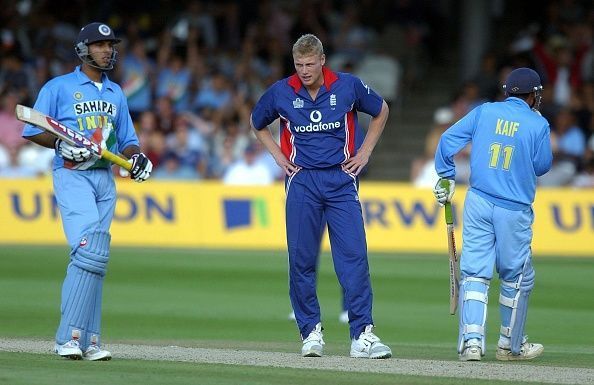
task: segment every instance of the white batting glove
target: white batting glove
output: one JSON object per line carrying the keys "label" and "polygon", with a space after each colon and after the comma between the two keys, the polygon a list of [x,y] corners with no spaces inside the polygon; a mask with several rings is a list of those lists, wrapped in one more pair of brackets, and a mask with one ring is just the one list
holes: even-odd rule
{"label": "white batting glove", "polygon": [[59,155],[63,158],[70,161],[79,162],[83,162],[88,160],[95,156],[88,148],[74,146],[67,143],[60,139],[57,139],[54,144],[56,150]]}
{"label": "white batting glove", "polygon": [[150,177],[153,167],[152,163],[146,155],[142,153],[138,153],[133,155],[128,161],[133,165],[130,171],[130,177],[135,181],[140,183],[146,180]]}
{"label": "white batting glove", "polygon": [[440,207],[444,206],[446,202],[451,202],[455,189],[455,181],[451,179],[440,178],[437,182],[433,191],[435,197]]}

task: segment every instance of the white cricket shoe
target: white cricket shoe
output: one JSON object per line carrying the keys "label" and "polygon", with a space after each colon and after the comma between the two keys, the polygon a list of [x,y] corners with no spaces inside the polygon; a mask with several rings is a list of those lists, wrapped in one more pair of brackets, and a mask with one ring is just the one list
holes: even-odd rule
{"label": "white cricket shoe", "polygon": [[313,330],[312,330],[307,338],[303,340],[302,353],[302,357],[321,357],[324,343],[321,323],[318,323]]}
{"label": "white cricket shoe", "polygon": [[496,353],[496,359],[502,361],[529,360],[533,359],[541,355],[544,351],[544,347],[542,344],[534,343],[524,342],[521,346],[519,355],[513,355],[511,351],[510,347],[504,347],[498,346]]}
{"label": "white cricket shoe", "polygon": [[56,343],[53,351],[62,357],[67,358],[74,360],[78,360],[82,359],[82,352],[78,340],[73,339],[61,345]]}
{"label": "white cricket shoe", "polygon": [[92,343],[85,351],[82,356],[84,360],[93,361],[106,361],[111,360],[112,356],[110,352],[102,349],[98,346]]}
{"label": "white cricket shoe", "polygon": [[347,324],[349,323],[349,320],[348,311],[344,310],[346,311],[341,312],[338,318],[338,320],[340,323]]}
{"label": "white cricket shoe", "polygon": [[459,356],[460,361],[481,361],[482,353],[481,341],[476,338],[472,338],[465,342],[464,348],[462,352]]}
{"label": "white cricket shoe", "polygon": [[360,335],[358,339],[353,339],[351,345],[350,356],[354,358],[362,358],[381,359],[390,358],[392,355],[391,349],[386,345],[380,342],[380,338],[373,333],[374,325],[367,325],[364,330]]}

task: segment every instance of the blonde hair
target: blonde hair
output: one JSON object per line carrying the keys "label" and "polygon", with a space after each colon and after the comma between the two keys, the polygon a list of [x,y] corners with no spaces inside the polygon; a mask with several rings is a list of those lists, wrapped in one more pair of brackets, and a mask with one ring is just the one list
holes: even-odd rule
{"label": "blonde hair", "polygon": [[292,55],[298,57],[302,57],[316,55],[320,56],[324,54],[323,46],[321,42],[315,35],[311,34],[305,34],[300,37],[294,44],[292,50]]}

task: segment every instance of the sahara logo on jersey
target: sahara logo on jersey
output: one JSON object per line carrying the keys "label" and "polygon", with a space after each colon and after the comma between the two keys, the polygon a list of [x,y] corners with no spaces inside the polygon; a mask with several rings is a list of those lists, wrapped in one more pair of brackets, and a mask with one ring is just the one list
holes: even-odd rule
{"label": "sahara logo on jersey", "polygon": [[115,104],[102,100],[93,100],[74,104],[74,111],[77,116],[87,114],[100,112],[111,116],[115,117],[117,112],[117,108]]}
{"label": "sahara logo on jersey", "polygon": [[293,126],[293,130],[296,132],[315,132],[336,129],[340,128],[340,122],[338,121],[327,123],[321,123],[322,115],[320,111],[315,110],[310,113],[310,120],[311,122],[307,125]]}
{"label": "sahara logo on jersey", "polygon": [[255,198],[253,199],[223,199],[225,222],[225,228],[230,230],[233,229],[251,227],[253,222],[257,222],[260,227],[268,227],[269,223],[269,218],[267,204],[265,198]]}

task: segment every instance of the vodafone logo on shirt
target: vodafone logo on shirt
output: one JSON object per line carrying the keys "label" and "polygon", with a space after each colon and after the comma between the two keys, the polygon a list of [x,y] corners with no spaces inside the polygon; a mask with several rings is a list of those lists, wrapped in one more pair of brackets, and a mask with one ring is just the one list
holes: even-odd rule
{"label": "vodafone logo on shirt", "polygon": [[322,122],[322,114],[319,110],[315,110],[310,113],[310,123],[306,125],[297,126],[293,126],[293,130],[296,132],[316,132],[323,131],[340,128],[340,122],[338,121],[327,123]]}

